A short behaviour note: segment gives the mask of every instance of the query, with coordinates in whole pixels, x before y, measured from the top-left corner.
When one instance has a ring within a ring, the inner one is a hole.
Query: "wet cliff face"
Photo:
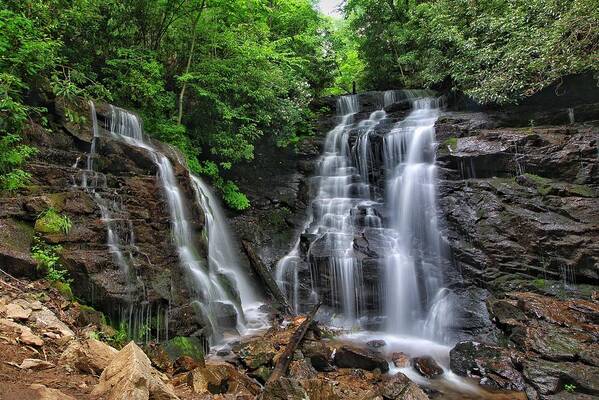
[[[120,212],[112,216],[118,234],[132,243],[125,249],[133,258],[133,281],[124,276],[107,245],[107,227],[93,193],[81,186],[93,134],[89,122],[76,127],[62,119],[59,105],[54,119],[51,123],[51,131],[32,124],[25,133],[25,141],[38,148],[39,152],[27,168],[33,178],[31,186],[21,192],[0,197],[0,262],[12,275],[36,277],[39,273],[29,251],[34,235],[39,235],[45,242],[61,245],[60,260],[73,280],[71,285],[74,295],[103,311],[115,321],[127,320],[132,331],[150,328],[152,337],[170,335],[189,335],[197,332],[201,327],[195,320],[195,313],[189,302],[188,287],[180,270],[176,250],[172,244],[169,214],[160,185],[157,181],[155,164],[147,152],[104,135],[97,139],[94,169],[102,182],[95,189],[103,198],[117,205]],[[52,234],[36,233],[33,226],[40,213],[51,207],[71,219],[72,227],[68,234],[56,233]],[[190,200],[194,196],[185,168],[172,156],[171,160],[180,185]],[[190,209],[198,238],[203,225],[203,215],[199,209]],[[106,119],[106,109],[100,106],[97,111],[101,127]],[[88,116],[87,110],[83,107],[81,113]]]

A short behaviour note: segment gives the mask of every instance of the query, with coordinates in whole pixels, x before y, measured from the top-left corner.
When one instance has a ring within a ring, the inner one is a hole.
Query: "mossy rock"
[[[457,150],[458,146],[458,138],[456,137],[448,137],[443,143],[444,146],[449,148],[451,150],[450,151],[454,152]]]
[[[54,283],[53,281],[51,286],[57,290],[63,297],[69,300],[73,300],[75,298],[71,288],[70,284],[65,282],[55,281]]]
[[[187,356],[202,364],[204,363],[204,352],[201,340],[197,337],[183,337],[179,336],[169,340],[163,347],[172,362],[182,356]]]

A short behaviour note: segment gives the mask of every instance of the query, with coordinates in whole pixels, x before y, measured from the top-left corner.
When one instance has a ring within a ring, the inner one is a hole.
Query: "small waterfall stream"
[[[199,251],[190,218],[190,206],[180,187],[170,159],[149,141],[145,137],[140,119],[137,115],[121,108],[110,106],[110,134],[113,138],[147,151],[158,169],[157,177],[164,194],[170,217],[173,241],[177,249],[180,263],[188,277],[197,313],[209,330],[208,334],[211,344],[218,344],[223,338],[223,333],[231,328],[240,334],[267,326],[266,319],[259,309],[263,303],[249,282],[249,278],[241,266],[232,245],[233,240],[226,228],[224,217],[216,200],[208,187],[197,177],[190,175],[190,181],[195,194],[195,201],[205,214],[206,222],[204,233],[208,248],[208,262],[206,263]],[[104,200],[96,193],[96,200],[102,212],[102,218],[108,229],[107,244],[116,264],[120,267],[124,276],[131,281],[133,272],[133,255],[129,253],[125,254],[124,249],[134,247],[133,227],[129,224],[129,234],[124,237],[114,228],[112,210],[122,210],[114,204],[107,206]],[[95,106],[90,103],[94,133],[85,176],[94,175],[92,166],[95,152],[96,139],[99,135]],[[135,322],[130,310],[129,321],[130,325],[141,325]],[[231,314],[236,322],[235,326],[228,326]],[[150,311],[145,309],[144,314]]]

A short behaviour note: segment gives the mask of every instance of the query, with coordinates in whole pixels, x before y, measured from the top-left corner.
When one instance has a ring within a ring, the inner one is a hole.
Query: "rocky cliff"
[[[47,243],[59,246],[60,263],[67,269],[72,280],[71,287],[75,296],[104,311],[114,322],[127,321],[131,335],[149,335],[153,338],[197,333],[200,328],[194,317],[195,313],[190,303],[189,288],[179,268],[178,256],[171,239],[169,214],[161,188],[157,180],[156,166],[148,152],[112,138],[102,129],[109,126],[107,106],[98,106],[98,117],[101,134],[95,141],[94,174],[86,170],[86,161],[93,137],[90,117],[78,125],[67,122],[60,104],[52,105],[54,112],[47,128],[31,124],[24,134],[25,141],[40,150],[27,168],[32,176],[32,184],[18,193],[3,194],[0,201],[0,264],[2,269],[17,277],[33,277],[42,275],[31,256],[31,247],[36,237]],[[50,208],[69,218],[73,224],[69,232],[47,233],[35,228],[35,224],[41,213]],[[132,270],[128,276],[121,271],[114,251],[108,247],[108,222],[118,236],[124,238],[123,252],[131,261]],[[179,184],[190,200],[194,196],[186,169],[171,150],[159,143],[155,143],[171,158]],[[193,206],[195,202],[189,201],[194,228],[199,240],[204,218],[202,211]],[[103,219],[98,194],[115,210],[108,221]],[[84,179],[95,180],[93,192],[82,183]],[[87,117],[90,111],[83,104],[78,112]]]

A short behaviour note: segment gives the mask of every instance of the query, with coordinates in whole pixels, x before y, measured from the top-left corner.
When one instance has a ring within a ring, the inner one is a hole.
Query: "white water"
[[[241,268],[231,245],[232,239],[226,230],[224,217],[208,187],[198,177],[190,176],[193,188],[195,192],[197,205],[204,211],[206,219],[205,235],[208,246],[208,263],[201,257],[193,232],[193,223],[190,218],[189,205],[181,190],[171,162],[167,156],[145,139],[141,123],[137,115],[111,105],[110,132],[115,138],[148,151],[158,169],[158,178],[164,193],[170,216],[172,237],[178,253],[180,265],[187,274],[193,295],[197,300],[194,304],[198,313],[210,330],[208,334],[212,344],[218,343],[223,337],[223,333],[228,327],[222,325],[218,318],[224,310],[233,308],[236,315],[236,328],[239,333],[244,333],[249,330],[263,328],[265,324],[264,317],[257,308],[262,304],[249,283],[249,279]],[[244,311],[251,317],[246,320]],[[227,281],[232,284],[225,286]]]
[[[360,109],[358,96],[345,96],[338,99],[339,124],[328,133],[319,167],[317,194],[312,203],[312,216],[305,233],[316,236],[306,256],[311,265],[311,282],[315,294],[319,296],[328,291],[325,305],[333,308],[335,316],[331,324],[346,328],[360,327],[366,313],[362,265],[354,249],[356,238],[362,235],[379,238],[385,254],[378,304],[382,304],[386,333],[401,335],[413,335],[440,342],[451,341],[446,330],[453,318],[451,292],[443,287],[443,273],[441,269],[441,249],[437,218],[436,197],[435,136],[434,125],[439,113],[439,103],[428,91],[389,91],[384,93],[380,102],[381,108],[360,121],[355,121]],[[293,250],[278,263],[275,278],[297,312],[312,300],[301,294],[298,272],[302,259],[298,241]],[[412,110],[405,119],[397,123],[383,138],[382,161],[377,161],[371,141],[374,130],[386,120],[387,115],[383,108],[405,99],[412,103]],[[385,194],[382,199],[371,186],[380,170],[384,170]],[[384,221],[380,216],[383,201],[387,217]]]

